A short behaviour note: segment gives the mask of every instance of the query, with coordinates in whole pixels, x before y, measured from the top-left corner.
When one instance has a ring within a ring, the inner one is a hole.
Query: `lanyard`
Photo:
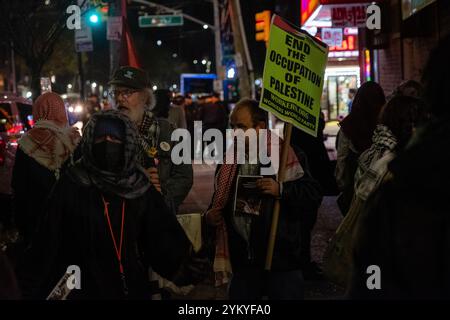
[[[123,284],[123,288],[126,295],[128,292],[128,290],[126,285],[124,271],[122,263],[122,249],[124,224],[125,208],[125,200],[122,201],[122,209],[121,228],[120,235],[119,248],[117,245],[116,239],[113,232],[112,225],[110,220],[109,211],[108,207],[109,203],[105,201],[105,200],[102,194],[102,199],[104,206],[104,214],[107,220],[111,236],[119,264],[119,269],[121,276],[121,277]]]

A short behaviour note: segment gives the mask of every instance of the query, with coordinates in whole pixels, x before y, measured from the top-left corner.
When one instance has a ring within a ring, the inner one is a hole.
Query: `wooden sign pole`
[[[268,248],[266,257],[265,270],[270,271],[272,266],[273,253],[276,237],[280,208],[280,201],[278,198],[275,203],[274,208],[270,233],[269,237]],[[285,123],[284,141],[282,146],[280,163],[278,177],[279,183],[284,181],[285,170],[290,144],[292,129],[292,124]]]

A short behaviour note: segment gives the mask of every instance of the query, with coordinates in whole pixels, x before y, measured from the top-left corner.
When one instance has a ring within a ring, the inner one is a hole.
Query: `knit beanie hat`
[[[94,132],[94,137],[96,138],[106,136],[108,135],[113,137],[119,140],[124,141],[125,139],[125,128],[123,122],[117,119],[104,118],[100,118],[96,125]]]

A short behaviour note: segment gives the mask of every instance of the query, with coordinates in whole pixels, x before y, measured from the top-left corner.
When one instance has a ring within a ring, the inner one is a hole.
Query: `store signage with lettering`
[[[342,39],[342,44],[338,46],[333,46],[329,48],[329,51],[349,51],[358,50],[357,41],[357,37],[353,35],[349,36],[344,36],[343,41]]]
[[[336,6],[332,7],[331,11],[332,15],[332,23],[333,27],[366,27],[366,11],[367,5],[361,4],[360,5],[340,6]]]
[[[328,45],[333,47],[334,46],[340,46],[342,45],[343,37],[343,30],[340,28],[322,28],[321,32],[322,34],[322,41]]]
[[[343,34],[342,41],[341,45],[337,46],[330,46],[329,48],[329,52],[338,51],[351,51],[358,50],[358,39],[356,35],[347,35]],[[325,42],[319,35],[315,37],[324,42]]]

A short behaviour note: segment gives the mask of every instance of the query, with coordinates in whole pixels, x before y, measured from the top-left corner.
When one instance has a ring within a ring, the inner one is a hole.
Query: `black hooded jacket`
[[[449,117],[430,124],[419,132],[408,148],[390,163],[389,167],[392,177],[377,190],[368,200],[362,213],[357,232],[353,274],[349,292],[351,298],[411,299],[424,298],[450,298],[450,189],[448,185],[450,178],[450,168],[447,159],[444,155],[450,147],[450,121]],[[378,265],[381,272],[381,290],[369,290],[365,284],[369,276],[366,271],[369,265]]]
[[[169,212],[161,195],[148,181],[148,179],[136,165],[135,157],[137,145],[132,140],[137,134],[130,122],[117,112],[111,111],[93,115],[92,122],[105,115],[123,120],[126,125],[127,134],[126,159],[128,173],[116,177],[111,174],[107,177],[90,162],[89,147],[83,146],[83,158],[59,180],[50,198],[45,218],[42,222],[35,240],[18,270],[18,276],[24,298],[45,299],[65,273],[68,267],[74,265],[79,267],[81,272],[81,290],[75,289],[69,295],[69,299],[99,299],[150,298],[151,293],[148,282],[148,267],[151,266],[156,272],[169,279],[174,276],[188,256],[191,245],[175,216]],[[108,203],[112,231],[118,246],[121,232],[122,204],[124,204],[123,242],[121,255],[128,295],[124,290],[117,256],[106,215],[102,195]],[[88,124],[83,136],[83,144],[92,143],[92,131]]]

